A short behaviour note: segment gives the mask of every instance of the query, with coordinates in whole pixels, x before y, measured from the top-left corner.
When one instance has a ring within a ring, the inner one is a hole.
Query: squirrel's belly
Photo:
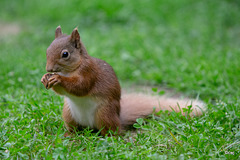
[[[67,96],[66,98],[65,96],[66,102],[68,105],[73,119],[80,125],[86,127],[96,128],[95,119],[95,113],[98,105],[96,101],[93,98],[89,97],[83,97]]]

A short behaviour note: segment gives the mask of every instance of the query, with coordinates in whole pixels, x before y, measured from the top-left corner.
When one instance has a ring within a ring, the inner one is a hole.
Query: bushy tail
[[[183,99],[171,98],[164,96],[155,96],[140,94],[133,93],[129,94],[126,94],[122,96],[121,101],[121,109],[120,116],[121,122],[123,126],[130,125],[132,125],[136,120],[138,118],[144,117],[151,114],[154,110],[156,107],[155,111],[157,112],[161,110],[166,110],[171,111],[182,112],[182,108],[186,108],[191,105],[193,110],[191,114],[189,114],[193,116],[195,115],[197,116],[202,114],[202,113],[205,109],[205,104],[202,102],[197,100],[187,99]]]

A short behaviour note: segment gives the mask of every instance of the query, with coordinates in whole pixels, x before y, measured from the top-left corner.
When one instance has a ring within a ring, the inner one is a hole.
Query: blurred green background
[[[189,0],[168,1],[164,0],[118,1],[112,1],[108,0],[100,1],[79,1],[75,0],[69,1],[58,1],[50,0],[34,1],[21,0],[15,1],[1,0],[0,22],[14,24],[20,26],[20,32],[16,37],[12,35],[1,37],[0,42],[1,57],[0,62],[1,71],[0,80],[2,81],[1,90],[4,91],[10,88],[40,86],[40,78],[45,72],[45,55],[46,49],[54,38],[54,32],[56,27],[60,24],[64,33],[69,34],[77,26],[79,29],[82,39],[85,44],[90,55],[105,60],[112,65],[121,81],[132,83],[157,85],[174,88],[175,90],[184,92],[185,94],[194,96],[198,94],[204,98],[217,98],[229,95],[239,95],[240,76],[239,72],[240,50],[240,22],[239,1],[235,0],[205,0],[201,1]],[[14,72],[14,76],[11,76],[11,72]],[[18,82],[19,77],[21,82]]]

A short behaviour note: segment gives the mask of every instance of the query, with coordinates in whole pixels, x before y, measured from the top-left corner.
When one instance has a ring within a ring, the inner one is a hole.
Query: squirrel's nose
[[[48,66],[47,64],[46,69],[46,71],[49,72],[55,72],[55,70],[52,66]]]
[[[60,70],[60,68],[57,64],[47,63],[46,67],[46,71],[49,72],[59,72]]]

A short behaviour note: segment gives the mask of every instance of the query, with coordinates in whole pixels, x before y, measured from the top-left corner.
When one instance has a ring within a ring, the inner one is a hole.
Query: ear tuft
[[[70,41],[71,39],[71,41],[74,45],[75,48],[80,48],[80,36],[77,28],[75,28],[72,33],[71,36]]]
[[[55,35],[55,39],[61,36],[62,35],[62,31],[60,25],[56,28]]]

